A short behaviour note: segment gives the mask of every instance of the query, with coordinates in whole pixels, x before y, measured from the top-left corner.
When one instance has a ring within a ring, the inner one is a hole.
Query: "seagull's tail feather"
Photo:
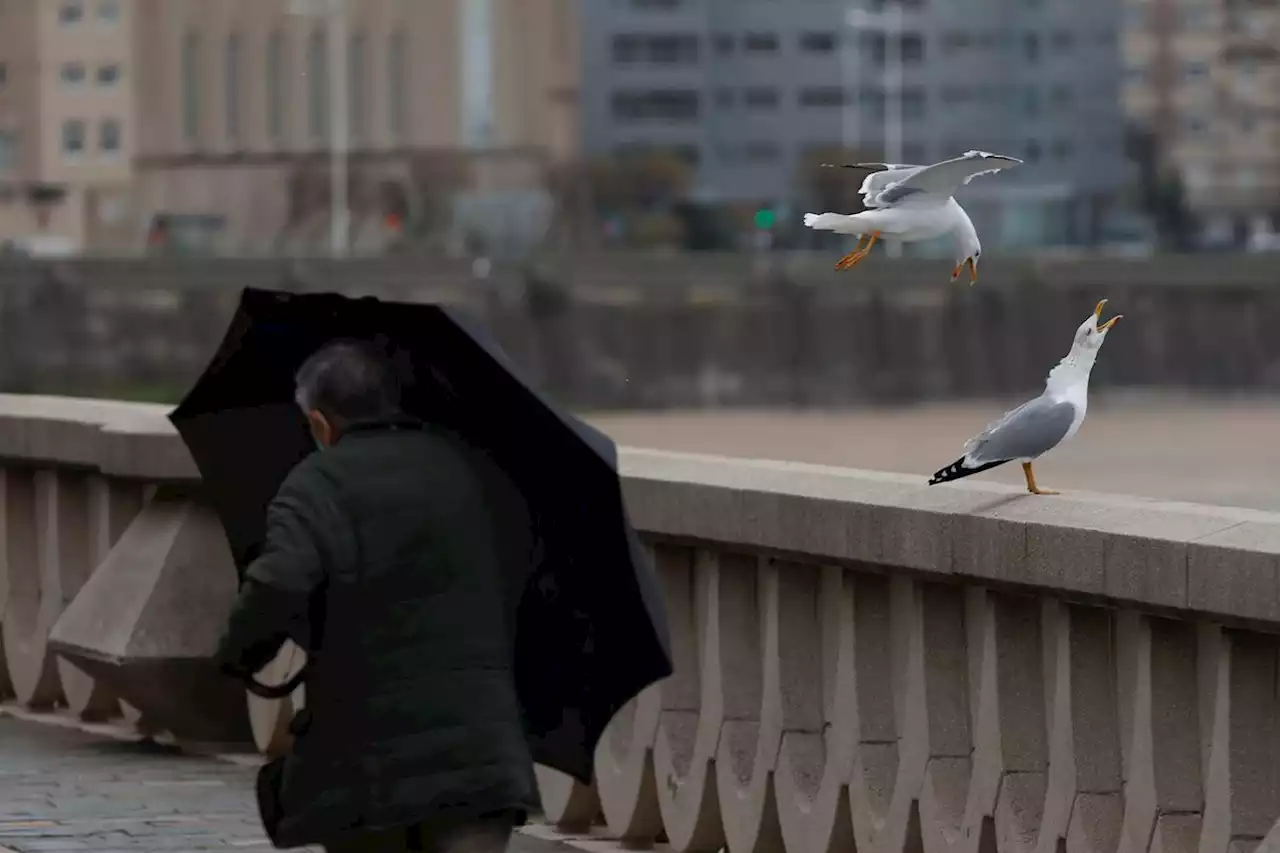
[[[951,464],[935,472],[929,480],[928,485],[933,485],[953,481],[1005,464],[1011,460],[1001,460],[989,462],[974,466],[966,464],[966,457],[962,457]]]
[[[804,214],[803,221],[805,226],[819,230],[835,230],[836,226],[844,222],[848,218],[844,215],[836,213],[827,212],[819,214],[811,213]]]

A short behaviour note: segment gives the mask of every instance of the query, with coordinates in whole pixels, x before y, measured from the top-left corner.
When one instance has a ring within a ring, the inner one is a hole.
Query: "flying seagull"
[[[1074,435],[1086,416],[1089,377],[1099,350],[1109,331],[1122,315],[1116,315],[1104,323],[1098,323],[1107,299],[1097,302],[1095,310],[1076,331],[1071,350],[1048,375],[1044,392],[1038,397],[1008,412],[965,445],[963,457],[933,474],[928,485],[952,481],[1014,461],[1021,462],[1029,493],[1049,496],[1058,493],[1038,488],[1032,468],[1032,461]]]
[[[882,236],[905,242],[930,240],[947,233],[955,234],[957,256],[951,279],[956,280],[964,266],[968,266],[971,284],[977,280],[977,266],[982,250],[973,222],[952,195],[976,176],[996,173],[1022,163],[1020,159],[972,149],[960,157],[942,161],[928,166],[880,163],[840,164],[844,168],[873,170],[865,178],[860,189],[867,210],[849,215],[829,212],[804,214],[804,224],[810,228],[860,236],[858,246],[836,263],[836,270],[848,269],[860,262]]]

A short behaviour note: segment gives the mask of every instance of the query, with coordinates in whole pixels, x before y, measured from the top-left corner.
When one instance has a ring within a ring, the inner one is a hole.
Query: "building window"
[[[1025,158],[1028,163],[1035,163],[1039,161],[1041,156],[1041,147],[1039,142],[1035,140],[1028,140],[1025,146]]]
[[[350,133],[353,140],[363,140],[367,134],[369,97],[367,79],[367,38],[365,34],[359,33],[352,36],[349,47],[348,64],[348,100]]]
[[[3,89],[7,82],[8,76],[6,63],[0,61],[0,89]]]
[[[640,62],[669,65],[697,63],[699,56],[699,44],[697,35],[676,34],[668,35],[660,34],[652,35],[620,34],[614,36],[611,44],[613,61],[618,64],[628,64]]]
[[[72,119],[63,122],[61,135],[62,139],[62,149],[65,155],[74,156],[83,154],[86,144],[86,126],[84,120]]]
[[[119,81],[121,74],[121,70],[119,65],[114,63],[103,65],[98,67],[96,73],[96,80],[99,86],[113,86]]]
[[[1039,35],[1035,33],[1026,33],[1023,38],[1023,54],[1028,63],[1037,63],[1040,57],[1040,42]]]
[[[773,163],[781,158],[781,149],[776,143],[766,142],[750,142],[743,146],[742,152],[743,158],[746,162],[763,163]]]
[[[1060,161],[1066,160],[1070,158],[1073,151],[1073,147],[1070,140],[1060,139],[1054,142],[1051,149],[1053,158]]]
[[[802,89],[799,94],[799,103],[801,107],[837,107],[845,105],[847,100],[844,90],[839,87],[829,86],[813,87]]]
[[[1055,85],[1050,92],[1050,102],[1052,107],[1057,110],[1064,110],[1070,107],[1073,101],[1073,92],[1067,85]]]
[[[660,121],[673,122],[695,121],[699,113],[699,94],[695,90],[667,90],[616,91],[612,97],[612,113],[615,119],[625,122]]]
[[[1184,123],[1185,132],[1188,136],[1193,137],[1203,136],[1207,130],[1207,122],[1202,118],[1193,116],[1187,118]]]
[[[1208,67],[1206,63],[1200,62],[1189,62],[1184,65],[1183,72],[1184,78],[1188,81],[1198,81],[1208,78]]]
[[[612,59],[615,64],[627,64],[639,61],[641,50],[640,38],[632,34],[618,34],[613,37],[611,47]]]
[[[904,119],[913,120],[923,119],[926,112],[926,96],[923,90],[916,88],[902,90],[902,113]]]
[[[716,106],[722,109],[727,109],[732,108],[734,101],[734,92],[728,88],[716,89],[715,96],[715,100]]]
[[[120,16],[120,5],[119,0],[100,0],[97,9],[99,21],[106,23],[113,23],[119,20]]]
[[[316,28],[311,34],[308,40],[307,57],[307,78],[309,101],[309,135],[313,141],[320,141],[327,138],[329,123],[329,89],[326,36],[323,30]]]
[[[392,35],[388,53],[388,79],[389,101],[388,125],[392,137],[399,138],[404,135],[406,127],[406,100],[407,56],[406,37],[403,31],[397,31]]]
[[[224,70],[224,91],[225,131],[228,142],[239,140],[241,123],[240,106],[241,77],[240,73],[242,46],[240,34],[230,34],[225,45]]]
[[[838,39],[835,33],[828,32],[807,32],[800,35],[799,44],[801,51],[809,53],[828,54],[834,52],[838,44]]]
[[[723,55],[727,55],[733,52],[735,44],[733,36],[726,34],[716,34],[713,39],[714,46],[717,53]]]
[[[17,131],[9,130],[0,130],[0,174],[12,170],[16,165],[18,157],[18,147],[19,143]]]
[[[70,85],[78,85],[84,82],[86,75],[86,70],[83,63],[75,62],[63,63],[60,72],[60,76],[63,83]]]
[[[751,109],[776,109],[780,100],[776,89],[768,88],[747,88],[744,93],[744,104]]]
[[[59,23],[63,25],[71,25],[76,24],[83,20],[84,14],[84,10],[83,3],[79,0],[65,0],[59,8],[58,17]]]
[[[696,35],[677,34],[673,35],[656,35],[647,37],[647,52],[649,61],[655,64],[697,64],[699,57],[699,41]]]
[[[1063,30],[1055,32],[1052,37],[1052,46],[1055,51],[1059,53],[1064,53],[1068,52],[1072,49],[1074,42],[1073,32]]]
[[[278,32],[273,32],[268,39],[266,48],[265,69],[266,80],[265,101],[267,132],[272,140],[280,140],[284,133],[285,116],[284,111],[284,48],[282,35]]]
[[[748,33],[744,36],[743,43],[744,51],[748,53],[777,53],[779,46],[778,35],[770,33]]]
[[[98,132],[99,138],[99,149],[103,152],[111,154],[118,153],[121,147],[121,126],[119,121],[115,119],[104,119],[99,124]]]
[[[183,137],[192,142],[198,139],[200,130],[199,37],[196,33],[188,33],[184,39],[181,62],[182,106]]]
[[[919,63],[924,61],[925,55],[925,48],[924,37],[917,33],[908,33],[902,35],[900,39],[900,55],[903,63]]]

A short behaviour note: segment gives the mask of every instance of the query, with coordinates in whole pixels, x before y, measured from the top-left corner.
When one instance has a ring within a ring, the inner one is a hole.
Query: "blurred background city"
[[[1280,490],[1260,481],[1280,431],[1280,410],[1269,402],[1280,376],[1280,4],[1269,0],[117,0],[0,0],[0,390],[175,400],[211,355],[241,285],[323,289],[459,303],[492,327],[520,365],[552,393],[597,418],[624,442],[927,472],[951,460],[962,441],[1018,395],[1036,391],[1085,313],[1104,295],[1127,318],[1100,356],[1090,420],[1056,472],[1065,484],[1266,506],[1280,505]],[[830,268],[854,241],[802,227],[804,211],[858,212],[862,173],[819,168],[830,161],[934,162],[975,148],[1020,157],[1024,165],[966,186],[959,195],[984,240],[979,284],[950,284],[951,239],[886,251],[846,274]]]

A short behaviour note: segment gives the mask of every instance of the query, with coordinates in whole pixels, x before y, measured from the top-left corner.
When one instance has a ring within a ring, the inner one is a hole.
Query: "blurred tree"
[[[876,157],[868,152],[837,146],[811,148],[800,160],[797,168],[796,183],[801,195],[809,200],[811,209],[820,212],[856,213],[864,209],[858,190],[869,171],[859,169],[825,168],[823,164],[845,164],[876,161]]]
[[[650,212],[668,207],[688,194],[693,174],[692,166],[677,153],[654,149],[623,155],[611,160],[596,161],[587,166],[597,210],[602,213],[623,213]]]
[[[644,245],[655,245],[669,239],[682,240],[685,229],[679,220],[670,216],[686,198],[693,178],[693,165],[677,152],[660,149],[645,149],[606,159],[583,160],[557,166],[548,171],[547,187],[555,203],[555,233],[562,239],[582,240],[588,234],[593,243],[606,219],[619,217],[629,222],[627,232]]]
[[[1132,124],[1126,130],[1126,153],[1138,169],[1137,202],[1142,212],[1150,216],[1162,248],[1184,251],[1192,248],[1195,222],[1187,204],[1181,176],[1176,169],[1163,163],[1158,137],[1148,128]]]

